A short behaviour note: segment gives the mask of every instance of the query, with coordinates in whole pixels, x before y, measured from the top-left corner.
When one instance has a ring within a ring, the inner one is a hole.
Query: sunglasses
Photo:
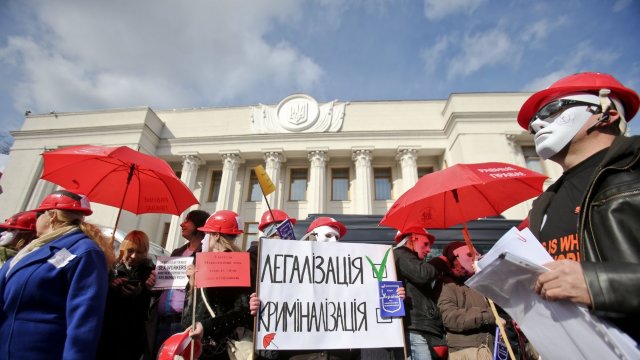
[[[586,106],[588,107],[587,111],[591,112],[593,114],[597,114],[602,111],[600,106],[595,104],[577,100],[565,99],[560,99],[551,102],[544,106],[534,115],[530,121],[528,129],[531,134],[535,134],[538,130],[534,130],[531,124],[537,119],[544,120],[548,118],[556,115],[572,107],[581,106]]]

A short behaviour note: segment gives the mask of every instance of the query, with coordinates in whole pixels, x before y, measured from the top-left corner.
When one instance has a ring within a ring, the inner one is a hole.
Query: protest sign
[[[378,280],[393,281],[397,279],[391,246],[333,242],[289,241],[261,238],[260,260],[258,268],[258,288],[261,305],[257,320],[257,335],[255,344],[258,349],[323,349],[403,347],[402,321],[400,317],[383,318],[380,314],[380,300]]]
[[[154,290],[175,289],[184,289],[188,283],[188,278],[186,274],[186,270],[187,266],[193,263],[193,257],[169,257],[163,256],[157,258],[156,273],[156,282],[153,288]]]
[[[195,286],[199,288],[210,287],[250,287],[250,276],[249,253],[245,252],[207,252],[205,253],[196,253],[196,260]]]

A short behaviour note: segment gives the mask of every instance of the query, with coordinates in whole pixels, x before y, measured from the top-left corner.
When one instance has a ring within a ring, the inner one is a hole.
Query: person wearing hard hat
[[[185,301],[187,288],[183,289],[176,289],[164,290],[156,294],[157,298],[152,304],[152,314],[156,313],[156,319],[155,334],[151,334],[150,338],[153,339],[153,357],[155,358],[158,353],[161,346],[170,336],[183,330],[182,321],[182,317]],[[202,250],[202,241],[205,237],[205,233],[197,229],[204,225],[210,214],[203,210],[193,210],[188,213],[183,221],[180,225],[181,231],[181,237],[188,241],[183,245],[173,250],[170,257],[195,257],[197,253]],[[152,286],[155,282],[155,269],[152,273],[154,280],[150,285]]]
[[[281,224],[288,219],[293,226],[297,223],[296,219],[291,217],[285,212],[283,210],[275,209],[265,211],[262,215],[258,228],[263,234],[263,237],[268,238],[281,238],[276,228]]]
[[[640,98],[634,90],[626,87],[610,74],[586,72],[568,76],[559,80],[546,89],[535,93],[524,102],[517,116],[518,124],[533,135],[536,151],[542,158],[551,160],[563,167],[563,175],[534,202],[528,218],[529,228],[556,260],[544,266],[551,270],[540,275],[535,286],[535,291],[546,300],[568,300],[588,307],[591,312],[612,322],[634,339],[640,341],[639,313],[640,297],[628,294],[640,294],[640,223],[637,219],[640,215],[640,138],[625,136],[628,121],[632,120],[640,105]]]
[[[0,336],[0,359],[95,359],[102,325],[108,286],[108,270],[115,260],[112,247],[99,228],[84,221],[85,216],[92,214],[89,201],[85,196],[64,190],[59,190],[45,197],[37,209],[36,232],[38,236],[19,252],[0,269]]]
[[[13,215],[0,224],[0,267],[9,259],[17,254],[17,252],[33,240],[36,236],[35,223],[36,225],[36,212],[21,212]]]
[[[227,348],[227,339],[237,337],[236,333],[240,328],[248,335],[252,328],[252,317],[250,316],[248,302],[249,288],[235,287],[217,287],[213,288],[200,288],[196,297],[196,323],[191,333],[194,338],[203,340],[203,354],[199,359],[228,359]],[[207,234],[203,240],[203,252],[242,252],[234,243],[237,236],[243,233],[238,213],[228,210],[220,210],[215,212],[209,217],[204,225],[197,229]],[[191,326],[191,316],[183,316],[183,327],[187,328]],[[194,296],[190,295],[188,299],[186,308],[190,315]],[[193,282],[194,267],[190,266],[187,272],[191,283]]]
[[[394,256],[398,279],[402,281],[406,290],[405,304],[408,303],[404,324],[407,336],[407,342],[410,346],[410,360],[438,359],[446,357],[447,349],[443,324],[441,315],[437,305],[437,298],[441,285],[441,276],[449,270],[446,259],[442,256],[434,258],[427,262],[423,261],[429,253],[436,237],[421,227],[415,227],[396,233],[395,240],[397,244],[394,250]]]
[[[339,240],[346,235],[347,229],[342,223],[330,217],[318,217],[310,224],[307,230],[306,238],[320,242],[334,242]]]

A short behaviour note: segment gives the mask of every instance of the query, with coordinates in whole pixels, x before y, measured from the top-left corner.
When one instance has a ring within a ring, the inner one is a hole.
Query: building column
[[[329,159],[326,151],[318,150],[308,152],[308,158],[310,162],[310,173],[307,209],[309,214],[316,213],[324,213],[326,205],[326,163]]]
[[[401,170],[403,186],[405,192],[415,185],[418,181],[417,162],[417,150],[413,149],[399,149],[397,153],[396,159],[400,161]]]
[[[233,198],[235,191],[235,181],[236,183],[238,169],[242,159],[238,153],[222,153],[223,169],[221,177],[221,181],[216,210],[232,210],[233,202]]]
[[[204,164],[199,155],[182,155],[183,163],[181,175],[181,179],[189,189],[193,190],[196,184],[196,178],[199,165]],[[180,216],[172,216],[170,224],[166,246],[167,250],[172,251],[180,244],[181,232],[180,224],[184,215],[193,208],[198,206],[194,204],[192,207],[186,210]]]
[[[278,208],[278,210],[281,206],[282,191],[278,191],[281,189],[280,183],[281,163],[284,162],[284,158],[281,152],[276,151],[264,152],[265,166],[265,170],[267,174],[276,188],[277,190],[266,196],[267,201],[272,209]],[[263,197],[262,204],[262,212],[268,211],[267,203]]]
[[[373,211],[372,197],[373,189],[373,177],[371,164],[372,158],[371,150],[363,149],[358,150],[354,150],[352,154],[352,159],[355,163],[355,167],[356,175],[355,184],[354,209],[357,214],[370,215]]]

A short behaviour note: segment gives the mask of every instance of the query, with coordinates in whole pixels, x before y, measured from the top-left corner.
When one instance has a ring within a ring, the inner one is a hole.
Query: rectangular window
[[[251,171],[249,185],[248,201],[254,202],[258,202],[261,201],[262,197],[262,193],[258,180],[257,176],[254,170],[252,169]]]
[[[242,244],[235,244],[242,249],[246,251],[251,246],[251,242],[258,241],[259,237],[258,223],[244,223],[244,233],[243,240]]]
[[[211,172],[211,181],[209,189],[208,200],[208,202],[217,202],[220,190],[221,183],[222,171],[216,170],[215,170]]]
[[[349,168],[331,168],[331,201],[349,201]]]
[[[418,175],[418,179],[425,175],[426,175],[433,172],[434,171],[432,166],[425,166],[421,167],[418,167],[417,170]]]
[[[391,173],[391,168],[374,168],[374,174],[375,196],[375,200],[387,200],[391,199],[392,182]]]
[[[306,195],[308,180],[308,171],[305,167],[304,169],[291,169],[290,188],[290,201],[302,201],[306,200]]]
[[[544,174],[543,166],[542,165],[542,161],[540,157],[536,152],[534,146],[523,146],[522,151],[524,156],[526,167],[531,170],[540,173]]]

